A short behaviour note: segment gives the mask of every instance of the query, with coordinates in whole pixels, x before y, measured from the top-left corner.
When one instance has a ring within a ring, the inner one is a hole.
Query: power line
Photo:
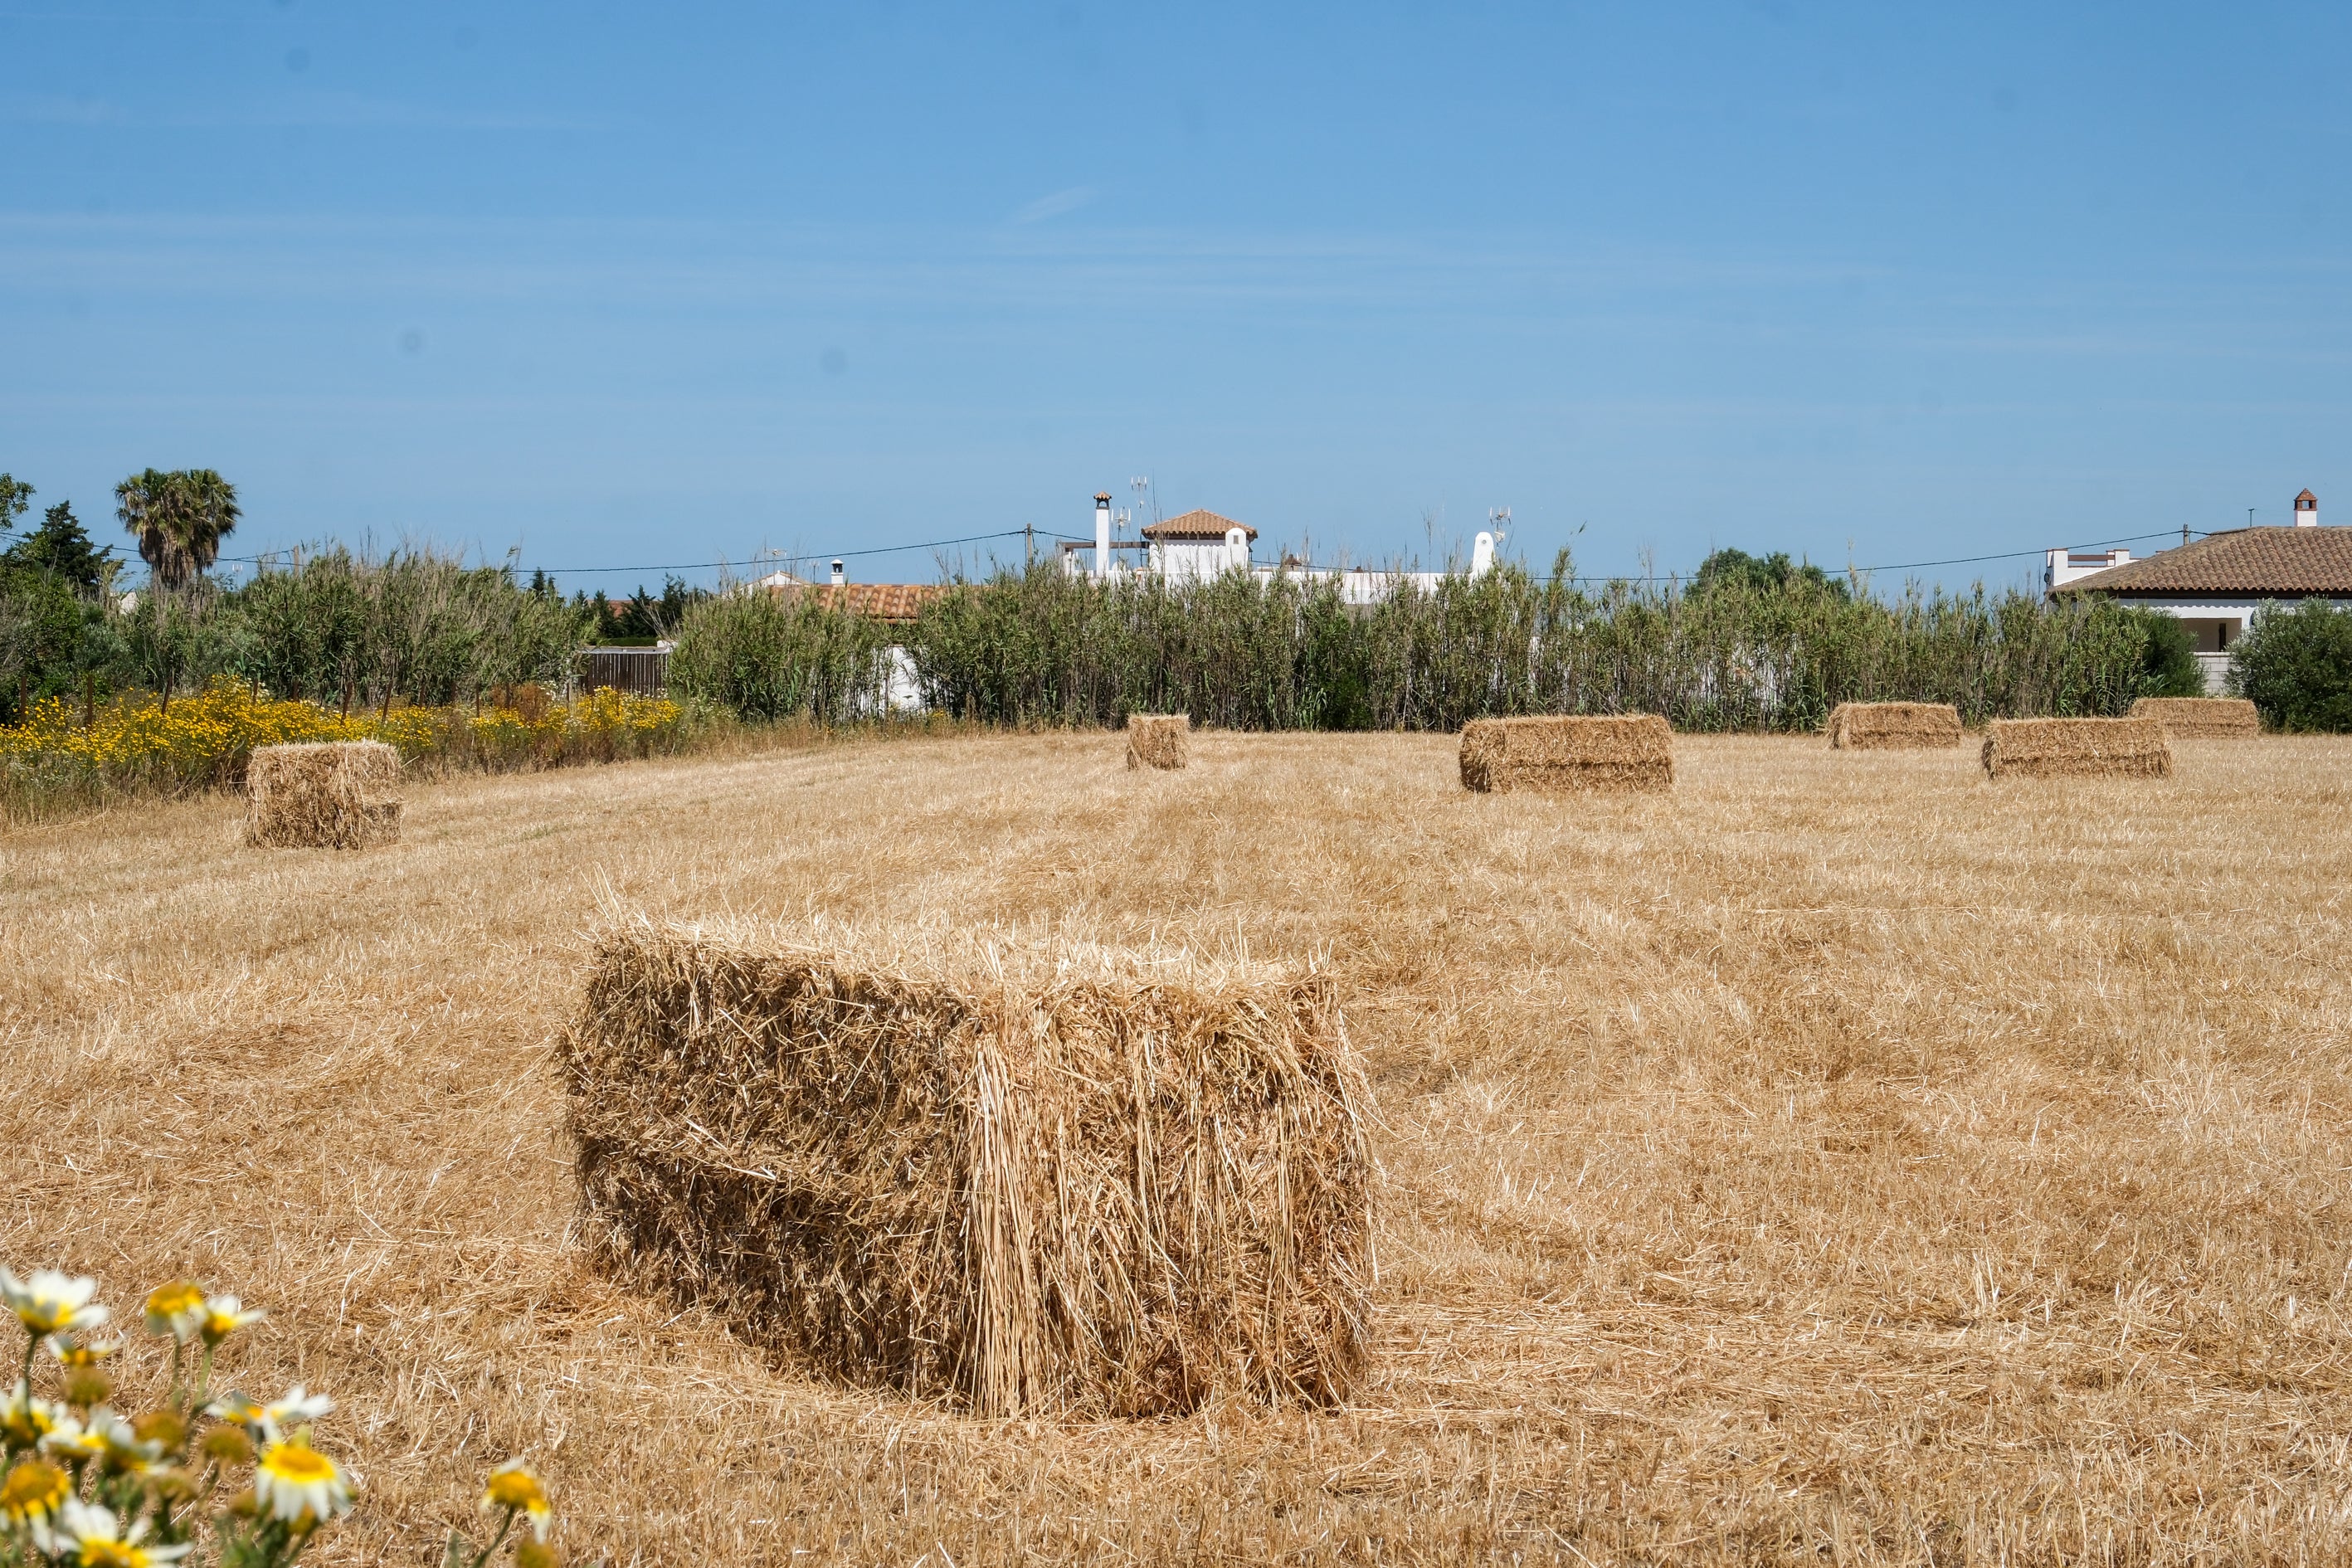
[[[692,570],[838,559],[850,559],[927,550],[1023,536],[1026,530],[1015,529],[984,534],[908,544],[788,555],[762,551],[742,560],[722,560],[698,563],[593,567],[529,567],[551,576],[565,575],[667,573]],[[256,563],[282,558],[288,552],[245,557],[220,557],[225,561]]]

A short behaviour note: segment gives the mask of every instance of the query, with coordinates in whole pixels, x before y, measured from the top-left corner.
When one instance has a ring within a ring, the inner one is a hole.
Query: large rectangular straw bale
[[[623,1276],[716,1309],[739,1332],[840,1379],[950,1399],[986,1414],[1150,1415],[1187,1410],[1223,1391],[1323,1404],[1342,1398],[1361,1375],[1370,1241],[1364,1082],[1327,977],[1262,965],[962,939],[898,948],[826,928],[659,928],[642,922],[614,927],[596,942],[583,1010],[562,1049],[588,1241]]]
[[[1672,731],[1664,718],[1651,716],[1545,717],[1475,720],[1466,724],[1462,732],[1459,765],[1463,786],[1477,792],[1634,790],[1664,790],[1673,783]]]
[[[250,754],[247,766],[247,841],[255,846],[359,848],[397,840],[403,803],[397,792],[403,772],[398,752],[389,744],[373,741],[258,746]]]
[[[1980,753],[1983,765],[1989,776],[2054,777],[2127,776],[2166,777],[2171,774],[2173,760],[2163,725],[2149,718],[2047,719],[1993,721]]]
[[[1843,702],[1833,709],[1827,726],[1832,748],[1858,750],[1958,748],[1964,734],[1958,711],[1952,704],[1903,701],[1899,702]]]
[[[1127,762],[1129,768],[1146,766],[1164,770],[1177,770],[1186,767],[1190,722],[1188,714],[1160,715],[1137,713],[1129,715],[1127,724]]]
[[[2175,739],[2234,739],[2260,737],[2262,728],[2255,705],[2246,699],[2144,698],[2136,700],[2131,710],[2132,718],[2154,720],[2161,723],[2168,736]]]

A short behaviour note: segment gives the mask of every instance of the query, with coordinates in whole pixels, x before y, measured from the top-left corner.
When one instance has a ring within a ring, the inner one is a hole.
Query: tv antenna
[[[1512,519],[1511,510],[1507,507],[1499,507],[1488,510],[1487,518],[1498,542],[1507,537],[1505,525],[1509,524]]]

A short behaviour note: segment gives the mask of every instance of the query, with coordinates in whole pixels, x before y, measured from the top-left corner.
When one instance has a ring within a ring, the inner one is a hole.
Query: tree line
[[[1188,712],[1197,722],[1237,729],[1453,729],[1475,716],[1652,711],[1689,731],[1811,730],[1842,700],[1949,700],[1972,722],[1998,715],[2122,713],[2140,695],[2199,695],[2203,688],[2187,632],[2174,620],[2099,601],[2054,603],[2021,591],[1926,592],[1913,585],[1889,599],[1784,557],[1718,552],[1689,582],[1580,584],[1565,552],[1544,576],[1513,564],[1424,586],[1407,579],[1371,605],[1350,604],[1335,580],[1234,573],[1210,581],[1092,580],[1043,568],[948,584],[911,625],[889,627],[832,610],[814,594],[721,595],[688,610],[671,664],[672,689],[761,718],[797,713],[829,721],[882,710],[892,680],[913,685],[928,706],[968,720],[1007,725],[1114,725],[1132,712]]]

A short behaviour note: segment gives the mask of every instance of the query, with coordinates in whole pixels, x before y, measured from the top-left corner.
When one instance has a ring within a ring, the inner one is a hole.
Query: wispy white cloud
[[[1057,191],[1032,201],[1017,210],[1007,220],[1008,224],[1017,226],[1034,224],[1074,211],[1093,200],[1096,193],[1092,187],[1079,186]]]

